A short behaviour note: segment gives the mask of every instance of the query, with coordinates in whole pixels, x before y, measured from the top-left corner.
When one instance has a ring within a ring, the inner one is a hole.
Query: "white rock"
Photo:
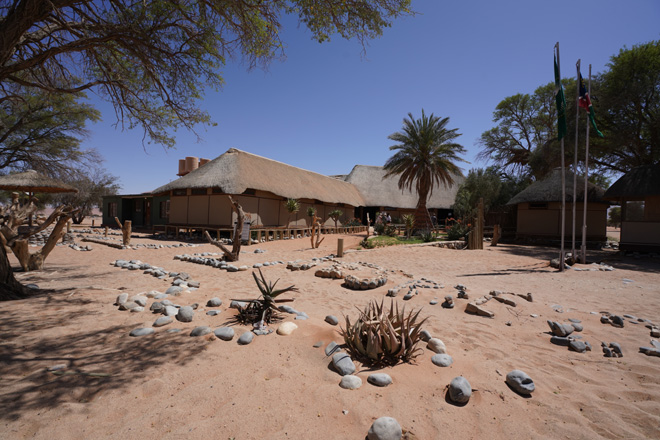
[[[427,348],[439,354],[446,354],[446,347],[443,341],[437,338],[432,338],[428,341]]]
[[[277,332],[278,335],[290,335],[294,330],[298,328],[298,327],[295,323],[291,322],[284,322],[278,327]]]

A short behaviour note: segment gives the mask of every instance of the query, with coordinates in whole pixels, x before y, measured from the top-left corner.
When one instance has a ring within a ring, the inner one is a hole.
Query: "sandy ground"
[[[1,303],[0,337],[0,438],[81,439],[364,439],[373,420],[384,415],[396,418],[412,439],[611,438],[660,438],[660,359],[637,352],[652,339],[644,325],[627,322],[622,329],[599,323],[600,311],[633,315],[660,323],[660,259],[624,257],[612,251],[591,252],[591,259],[613,265],[615,271],[554,271],[546,262],[558,252],[552,249],[502,245],[477,251],[462,251],[416,246],[349,252],[342,261],[373,263],[394,271],[385,287],[367,291],[352,291],[341,287],[341,281],[316,278],[313,270],[293,273],[281,265],[264,268],[265,277],[299,287],[293,307],[310,315],[291,336],[259,336],[247,347],[213,337],[189,337],[191,328],[201,325],[221,327],[235,312],[228,308],[231,298],[258,298],[258,293],[250,271],[233,273],[172,259],[175,254],[218,251],[208,243],[194,248],[121,250],[94,243],[92,252],[81,252],[62,246],[53,251],[42,271],[16,274],[25,283],[36,283],[43,291],[32,299]],[[384,299],[387,289],[410,280],[401,271],[443,283],[444,289],[423,289],[409,301],[397,300],[408,309],[423,307],[422,316],[429,316],[425,328],[444,342],[455,363],[444,369],[431,364],[432,353],[426,347],[415,363],[373,370],[357,363],[363,386],[354,392],[339,387],[340,377],[322,350],[331,341],[343,342],[336,328],[323,321],[327,314],[352,317],[372,299]],[[173,299],[179,305],[200,304],[192,323],[175,322],[146,337],[129,337],[130,330],[151,325],[157,317],[149,312],[133,313],[119,311],[112,303],[120,292],[135,294],[152,290],[164,291],[170,284],[139,272],[112,267],[115,259],[136,259],[174,271],[185,271],[202,284],[200,289]],[[312,250],[307,239],[281,241],[243,248],[240,264],[312,259],[334,253],[338,236],[328,236],[320,249]],[[428,304],[433,298],[456,294],[454,284],[467,285],[471,300],[494,290],[533,294],[533,303],[517,298],[516,308],[490,300],[484,307],[496,313],[493,319],[464,314],[465,300],[458,300],[454,310]],[[546,319],[567,322],[569,317],[583,321],[583,336],[595,349],[582,355],[551,343]],[[468,379],[474,392],[467,406],[457,406],[445,397],[447,384],[459,374]],[[528,399],[513,392],[504,382],[506,373],[521,368],[533,378],[537,389]],[[369,385],[365,379],[374,371],[390,374],[394,383],[385,389]],[[599,342],[620,342],[623,358],[604,358]],[[223,300],[218,317],[205,315],[207,299],[217,296]],[[355,248],[363,236],[344,236],[346,248]],[[47,371],[47,367],[66,364],[63,376]],[[134,243],[156,242],[146,238],[134,238]],[[181,333],[166,333],[169,328],[183,328]],[[249,328],[238,325],[237,336]]]

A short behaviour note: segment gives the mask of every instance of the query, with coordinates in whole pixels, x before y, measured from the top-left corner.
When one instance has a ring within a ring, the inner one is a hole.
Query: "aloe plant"
[[[423,351],[416,346],[421,339],[421,327],[427,318],[418,321],[421,310],[405,313],[405,305],[400,311],[397,303],[391,302],[389,311],[384,309],[383,300],[379,303],[375,300],[370,302],[360,314],[355,322],[351,323],[350,317],[346,316],[346,328],[341,328],[340,332],[351,355],[367,364],[374,365],[388,364],[393,365],[399,362],[410,362]]]
[[[254,271],[252,274],[262,297],[260,299],[240,300],[242,299],[235,300],[248,303],[246,307],[240,308],[237,317],[238,321],[244,323],[252,323],[262,327],[270,322],[277,317],[279,310],[276,303],[290,302],[295,299],[277,299],[282,293],[299,291],[294,285],[281,289],[274,289],[279,279],[272,283],[267,280],[259,267],[259,278]]]

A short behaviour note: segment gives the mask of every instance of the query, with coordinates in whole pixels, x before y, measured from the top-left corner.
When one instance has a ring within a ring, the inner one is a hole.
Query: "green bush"
[[[393,237],[397,236],[397,230],[396,226],[392,225],[385,225],[383,232],[384,235],[388,236]]]
[[[457,221],[447,229],[447,240],[459,240],[465,238],[465,237],[469,231],[469,227],[459,221]]]
[[[420,237],[422,240],[422,241],[426,243],[431,242],[435,240],[435,238],[432,232],[430,231],[422,231],[420,235]]]
[[[346,223],[346,226],[362,226],[362,222],[357,218],[353,218]]]
[[[346,329],[340,329],[348,350],[353,357],[369,365],[394,365],[401,361],[408,362],[412,360],[423,351],[416,346],[421,339],[421,327],[427,318],[417,322],[421,309],[405,314],[405,306],[400,311],[397,303],[391,302],[389,311],[384,309],[382,299],[380,305],[376,300],[372,300],[360,314],[355,322],[351,323],[350,317],[346,316]]]
[[[383,235],[385,228],[385,224],[381,222],[380,223],[376,223],[374,226],[374,233],[378,235]]]
[[[364,249],[373,249],[376,247],[374,242],[373,241],[368,239],[369,238],[365,238],[358,244]]]

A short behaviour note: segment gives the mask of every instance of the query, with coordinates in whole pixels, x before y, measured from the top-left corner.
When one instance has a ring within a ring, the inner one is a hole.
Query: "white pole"
[[[572,210],[572,250],[571,259],[576,262],[576,202],[577,176],[578,154],[578,137],[579,129],[578,131],[579,115],[579,76],[581,60],[579,58],[576,64],[577,73],[576,75],[578,86],[576,96],[576,119],[575,138],[574,153],[573,176],[573,187]]]
[[[589,148],[589,137],[590,125],[589,116],[590,108],[587,113],[586,134],[585,165],[584,180],[584,190],[583,213],[582,235],[581,256],[581,263],[586,265],[586,246],[587,224],[587,207],[588,199],[587,201],[588,183],[588,170]],[[588,92],[590,97],[591,75],[591,63],[589,66],[589,75]]]
[[[565,253],[564,245],[565,233],[565,169],[564,146],[564,137],[563,135],[560,142],[561,144],[561,180],[562,190],[561,213],[561,237],[559,269],[562,273],[564,271]],[[558,41],[556,44],[557,66],[559,80],[561,83],[559,47]]]

